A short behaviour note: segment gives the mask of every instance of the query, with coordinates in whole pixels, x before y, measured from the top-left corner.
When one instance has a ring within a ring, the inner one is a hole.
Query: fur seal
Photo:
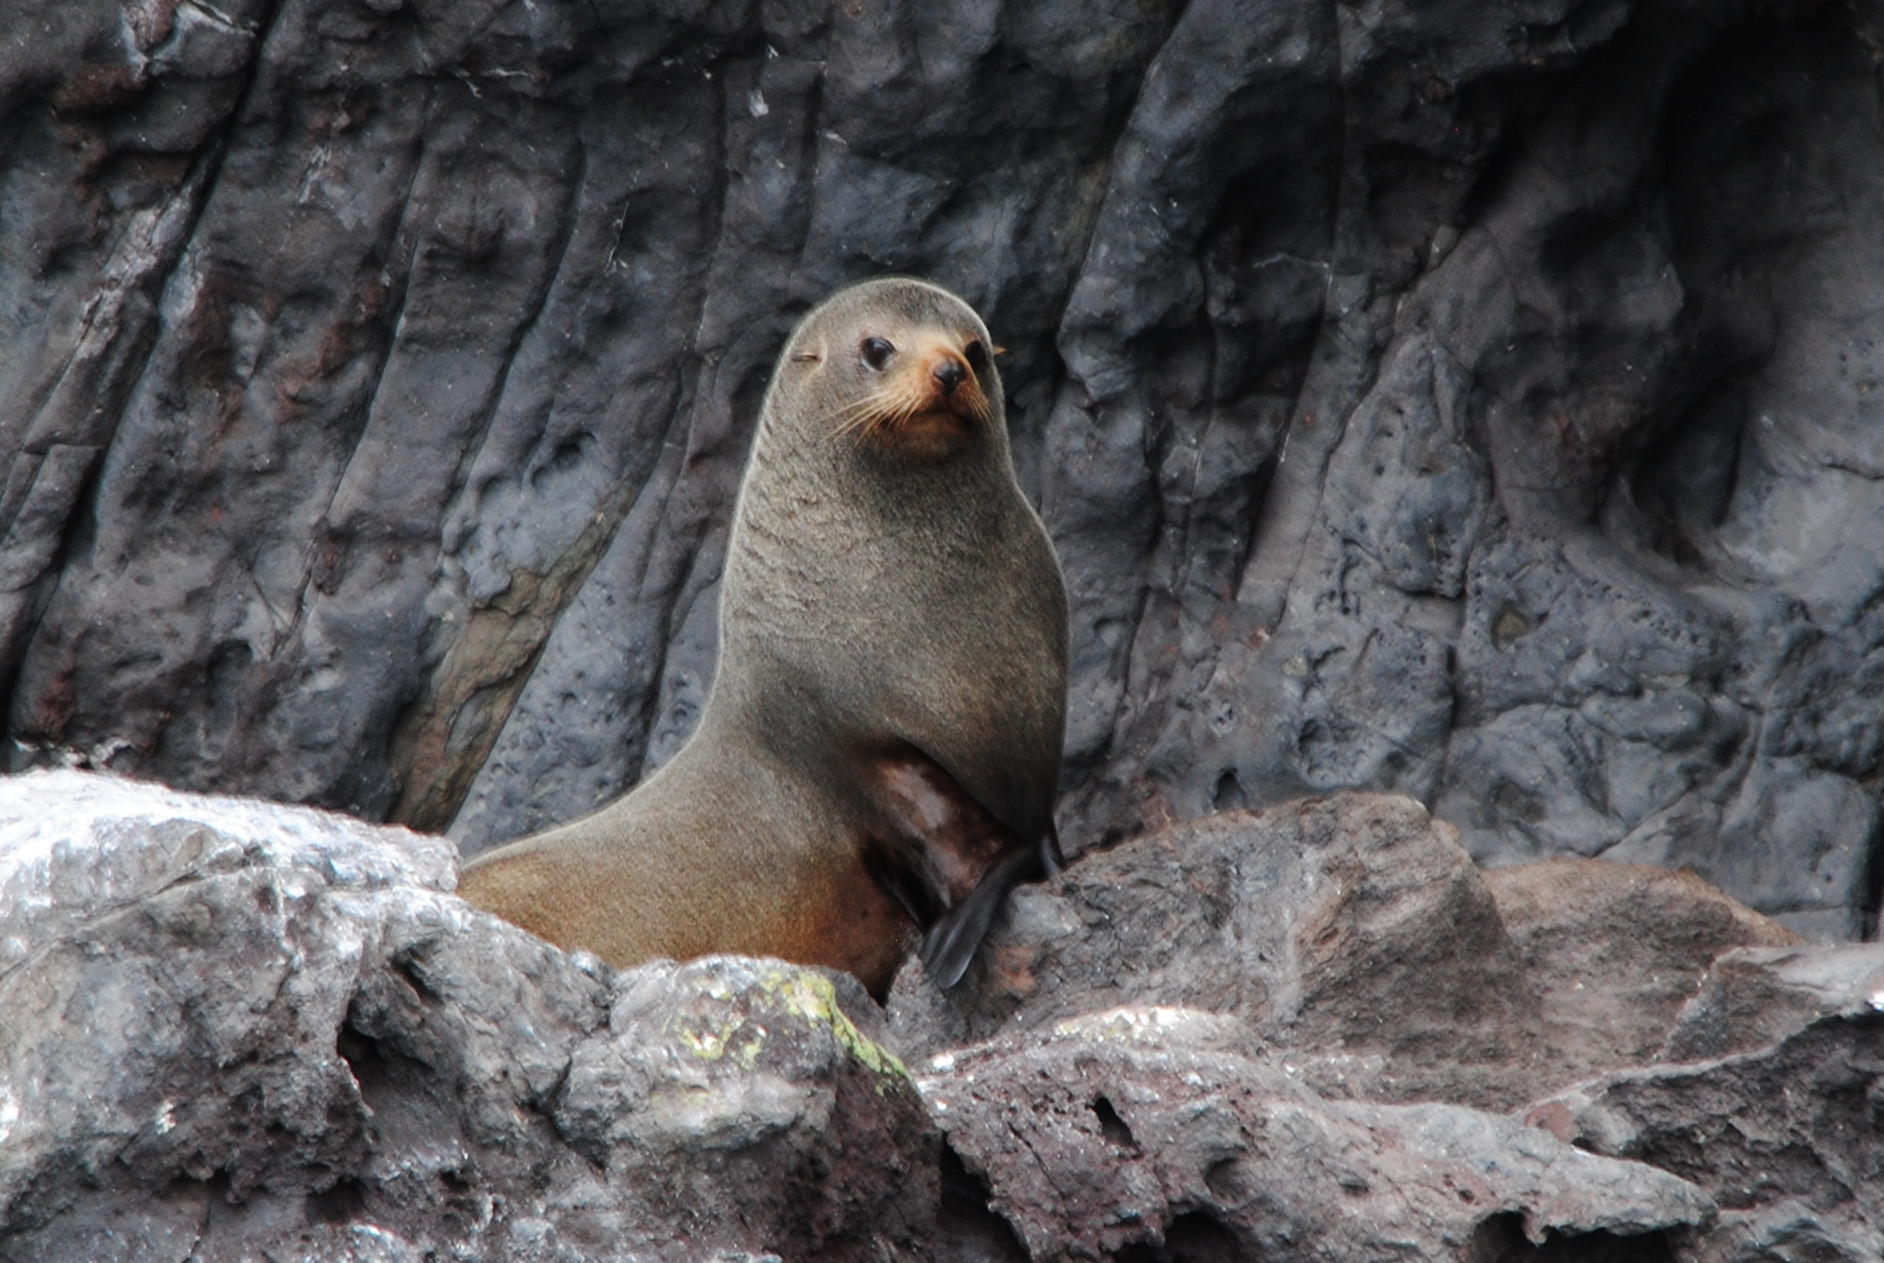
[[[852,971],[879,1000],[913,944],[939,986],[957,983],[1011,887],[1056,872],[1062,863],[1053,818],[1065,718],[1067,637],[1065,585],[1048,534],[1015,480],[992,341],[979,316],[961,299],[927,282],[898,278],[864,282],[833,295],[802,319],[776,364],[736,504],[721,592],[718,670],[694,734],[668,763],[630,792],[590,815],[499,847],[466,865],[459,890],[467,899],[565,948],[590,950],[616,966],[720,952],[766,955]]]

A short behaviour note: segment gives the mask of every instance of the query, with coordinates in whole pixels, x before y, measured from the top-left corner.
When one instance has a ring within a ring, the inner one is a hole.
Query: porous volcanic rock
[[[1670,1062],[1615,1072],[1531,1107],[1527,1119],[1588,1150],[1651,1163],[1707,1190],[1721,1207],[1719,1222],[1686,1257],[1697,1263],[1755,1263],[1764,1259],[1856,1263],[1884,1255],[1884,983],[1884,946],[1746,949],[1724,956],[1670,1040]]]
[[[1453,828],[1405,797],[1348,793],[1174,825],[1085,858],[1048,885],[1020,888],[963,988],[939,993],[912,967],[899,976],[890,1000],[891,1028],[900,1047],[931,1052],[1120,1005],[1179,1005],[1237,1016],[1266,1044],[1290,1050],[1299,1073],[1328,1094],[1393,1101],[1438,1100],[1507,1110],[1598,1072],[1648,1061],[1663,1046],[1718,955],[1731,949],[1797,942],[1797,936],[1689,874],[1572,858],[1481,872],[1466,855]]]
[[[1544,1035],[1562,1064],[1583,1073],[1656,1059],[1677,1026],[1690,1022],[1690,1007],[1703,987],[1718,988],[1718,958],[1737,949],[1781,949],[1800,941],[1795,933],[1744,906],[1690,872],[1560,856],[1531,864],[1486,870],[1484,879],[1547,1017]],[[1756,1029],[1750,1021],[1734,1029]]]
[[[1692,877],[1565,861],[1484,880],[1445,825],[1407,798],[1352,794],[1186,824],[1078,860],[1050,887],[1028,891],[963,992],[924,997],[918,970],[899,980],[886,1017],[851,978],[736,956],[614,970],[480,913],[454,896],[450,842],[308,809],[196,795],[74,771],[0,776],[0,1257],[25,1263],[72,1260],[724,1260],[1374,1259],[1397,1252],[1464,1263],[1744,1263],[1775,1258],[1860,1260],[1876,1241],[1881,947],[1744,945],[1706,964],[1715,947],[1789,936]],[[1576,986],[1612,991],[1626,1031],[1592,1037],[1603,1007],[1564,999]],[[1652,912],[1656,925],[1626,946],[1581,943],[1578,916],[1599,936]],[[1672,1062],[1614,1063],[1653,1038]],[[957,1047],[933,1045],[946,1020],[973,1029]]]
[[[1242,1025],[1185,1009],[1124,1009],[1060,1022],[1049,1034],[1003,1039],[935,1059],[919,1080],[966,1172],[986,1182],[991,1205],[1015,1225],[1028,1253],[1009,1257],[1051,1260],[1144,1257],[1205,1260],[1276,1259],[1363,1263],[1393,1256],[1452,1261],[1513,1258],[1551,1241],[1557,1259],[1666,1259],[1671,1239],[1712,1222],[1713,1202],[1694,1186],[1649,1166],[1598,1158],[1506,1117],[1443,1104],[1394,1105],[1321,1099],[1286,1066],[1263,1056]]]
[[[1884,948],[1872,943],[1796,948],[1749,948],[1725,953],[1716,960],[1694,997],[1685,1005],[1657,1060],[1691,1061],[1762,1048],[1817,1017],[1884,1011]]]
[[[12,1260],[430,1259],[539,1260],[705,1258],[723,1251],[775,1251],[786,1258],[922,1259],[935,1233],[938,1139],[907,1071],[845,1016],[875,1010],[854,980],[733,956],[619,973],[564,953],[457,900],[452,846],[446,840],[260,802],[204,798],[70,772],[0,778],[0,1256]]]

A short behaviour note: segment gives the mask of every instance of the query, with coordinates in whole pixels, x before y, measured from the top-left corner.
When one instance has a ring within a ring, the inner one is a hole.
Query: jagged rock
[[[1422,1096],[1512,1105],[1534,1094],[1479,1081],[1476,1070],[1500,1081],[1528,1060],[1539,1005],[1483,881],[1451,829],[1410,799],[1376,794],[1293,802],[1260,812],[1229,812],[1168,828],[1085,858],[1050,885],[1017,890],[1008,923],[992,937],[962,988],[939,993],[912,967],[900,974],[890,1000],[892,1030],[900,1047],[933,1051],[1124,1004],[1167,1004],[1237,1014],[1267,1041],[1331,1054],[1329,1090],[1399,1099]]]
[[[718,558],[760,388],[790,321],[838,284],[887,269],[929,273],[976,302],[1003,344],[1017,459],[1064,556],[1072,607],[1072,703],[1062,832],[1075,851],[1219,809],[1356,786],[1419,796],[1486,862],[1571,853],[1684,866],[1814,937],[1867,930],[1884,740],[1884,441],[1873,417],[1884,366],[1884,139],[1875,122],[1884,10],[1841,0],[1527,0],[1526,4],[1111,1],[1083,4],[650,3],[10,0],[0,83],[0,661],[7,765],[75,759],[193,788],[252,793],[454,831],[471,848],[579,813],[634,782],[685,735],[711,673]]]
[[[905,1048],[933,1051],[1122,1004],[1174,1004],[1238,1015],[1260,1039],[1296,1052],[1298,1069],[1328,1094],[1396,1100],[1434,1099],[1508,1109],[1597,1072],[1647,1060],[1664,1042],[1716,956],[1734,947],[1798,941],[1790,931],[1736,903],[1692,875],[1595,861],[1563,860],[1481,873],[1449,827],[1408,798],[1342,795],[1179,824],[1088,857],[1050,885],[1020,890],[964,988],[939,994],[912,969],[900,976],[889,1003],[894,1037]]]
[[[906,1070],[845,1016],[875,1011],[856,983],[780,964],[727,957],[618,973],[563,953],[456,900],[452,848],[446,840],[258,802],[198,798],[105,778],[62,772],[0,779],[0,1258],[22,1260],[306,1258],[317,1260],[700,1258],[744,1250],[833,1259],[921,1259],[936,1230],[937,1137]]]
[[[1567,857],[1487,871],[1483,874],[1505,927],[1519,953],[1524,973],[1541,997],[1546,1028],[1543,1037],[1574,1076],[1654,1059],[1721,955],[1734,949],[1795,944],[1799,936],[1726,896],[1691,873]]]
[[[1324,1100],[1306,1087],[1286,1060],[1264,1054],[1244,1025],[1219,1017],[1176,1009],[1120,1009],[938,1057],[919,1074],[922,1089],[968,1174],[985,1182],[991,1204],[1015,1225],[1024,1248],[1005,1257],[1042,1260],[1119,1258],[1368,1261],[1391,1257],[1469,1261],[1523,1257],[1549,1241],[1554,1259],[1667,1259],[1672,1238],[1711,1222],[1714,1205],[1698,1188],[1651,1167],[1586,1154],[1509,1119],[1449,1105],[1396,1105]]]
[[[985,999],[924,1009],[901,978],[888,1020],[850,978],[729,956],[618,971],[560,951],[457,900],[449,842],[305,809],[196,796],[77,771],[0,777],[0,1258],[63,1259],[639,1259],[1380,1258],[1742,1261],[1863,1257],[1876,1235],[1884,948],[1742,948],[1700,973],[1711,947],[1778,932],[1691,877],[1575,863],[1481,879],[1445,825],[1401,797],[1350,795],[1178,826],[1074,863],[1054,886],[1028,891],[974,979]],[[1741,1048],[1732,1057],[1619,1071],[1533,1108],[1533,1126],[1469,1107],[1564,1083],[1672,1023],[1669,1048]],[[1557,1012],[1577,970],[1645,1010],[1623,1037],[1591,1038],[1598,1006]],[[992,1039],[927,1055],[914,1076],[889,1050],[947,1020]],[[1652,912],[1660,929],[1628,947],[1577,942],[1578,912],[1600,933]]]
[[[1884,948],[1873,943],[1809,948],[1752,948],[1726,953],[1715,961],[1697,994],[1687,1003],[1657,1060],[1684,1061],[1723,1056],[1766,1046],[1812,1019],[1827,1015],[1884,1011]]]
[[[1822,948],[1736,953],[1724,961],[1675,1040],[1753,1045],[1728,1056],[1617,1072],[1531,1107],[1526,1119],[1588,1150],[1650,1163],[1707,1189],[1721,1207],[1720,1222],[1684,1255],[1698,1263],[1753,1263],[1761,1259],[1856,1263],[1884,1255],[1884,1000],[1876,985],[1884,967],[1884,947],[1872,946],[1858,960],[1850,949]],[[1721,1024],[1742,1007],[1719,1002],[1724,993],[1757,994],[1778,1004],[1743,1038],[1721,1038]],[[1837,979],[1862,984],[1836,999]]]

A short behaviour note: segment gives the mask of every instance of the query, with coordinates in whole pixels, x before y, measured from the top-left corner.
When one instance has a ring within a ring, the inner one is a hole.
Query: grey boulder
[[[937,1138],[908,1073],[845,1014],[873,1012],[856,983],[770,962],[724,957],[618,973],[558,950],[457,900],[453,848],[445,840],[268,803],[202,798],[74,772],[0,780],[0,1132],[0,1256],[15,1259],[531,1259],[706,1257],[717,1250],[774,1250],[787,1257],[918,1258],[934,1219]]]
[[[1241,1024],[1189,1009],[1119,1009],[1060,1022],[1044,1035],[1004,1039],[933,1059],[919,1077],[925,1095],[966,1169],[988,1182],[992,1206],[1016,1226],[1024,1248],[1011,1259],[1153,1258],[1314,1260],[1358,1263],[1392,1257],[1467,1260],[1519,1257],[1550,1242],[1560,1258],[1648,1257],[1681,1230],[1701,1228],[1713,1219],[1713,1202],[1696,1186],[1651,1167],[1587,1154],[1510,1118],[1446,1104],[1391,1105],[1326,1099],[1307,1088],[1286,1057],[1264,1052]]]

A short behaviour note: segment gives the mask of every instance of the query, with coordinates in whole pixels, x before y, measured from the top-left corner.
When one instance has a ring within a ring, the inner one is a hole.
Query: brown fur
[[[1059,858],[1052,823],[1065,704],[1065,595],[1050,542],[1014,480],[992,343],[980,321],[961,300],[919,280],[870,281],[837,294],[806,317],[788,343],[771,384],[736,511],[721,600],[720,667],[697,730],[672,761],[629,794],[589,816],[493,850],[465,867],[464,897],[565,947],[590,949],[615,965],[717,952],[761,954],[850,970],[880,997],[918,935],[933,976],[954,983],[1012,883],[1053,870]]]

